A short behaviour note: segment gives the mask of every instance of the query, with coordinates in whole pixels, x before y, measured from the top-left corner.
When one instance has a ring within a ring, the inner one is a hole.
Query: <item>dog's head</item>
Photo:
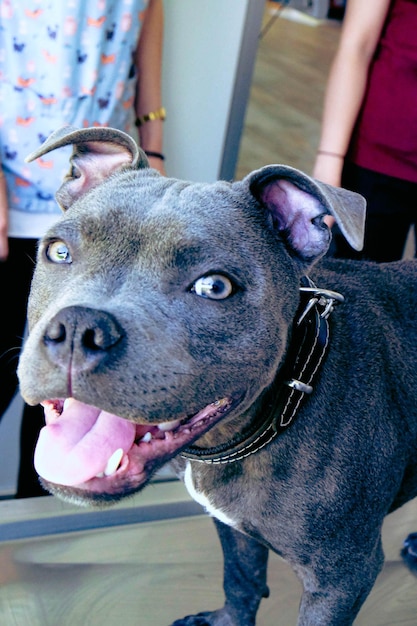
[[[272,384],[285,354],[289,332],[299,300],[299,280],[327,250],[331,236],[323,217],[332,213],[353,247],[361,247],[365,202],[359,195],[319,183],[293,168],[276,164],[260,169],[239,182],[191,183],[163,177],[147,167],[146,157],[130,137],[114,129],[98,128],[79,130],[67,128],[54,134],[31,158],[67,144],[75,144],[70,172],[56,197],[64,212],[62,218],[47,232],[40,245],[28,310],[30,331],[19,365],[20,390],[27,402],[44,404],[47,424],[40,436],[35,457],[36,467],[51,492],[80,501],[111,501],[142,488],[155,470],[195,440],[208,445],[218,442],[252,417],[266,389]]]

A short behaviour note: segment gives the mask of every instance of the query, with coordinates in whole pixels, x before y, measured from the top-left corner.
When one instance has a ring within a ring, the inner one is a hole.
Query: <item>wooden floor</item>
[[[132,513],[140,516],[140,511],[151,499],[173,505],[178,497],[178,507],[183,507],[188,497],[182,483],[157,483],[138,496],[127,510],[119,510],[119,525],[105,525],[100,518],[105,512],[95,513],[94,528],[88,530],[83,520],[89,513],[80,514],[78,509],[48,497],[0,503],[0,626],[113,626],[120,623],[124,626],[167,626],[177,619],[191,613],[219,608],[224,602],[222,587],[222,554],[212,521],[206,514],[176,518],[174,506],[168,509],[165,518],[137,523],[128,523]],[[417,501],[413,501],[386,519],[383,534],[386,562],[373,590],[355,622],[355,626],[415,626],[417,622],[417,580],[404,566],[399,556],[403,539],[417,528]],[[291,569],[277,555],[271,554],[268,573],[271,597],[262,601],[257,626],[295,626],[301,588]],[[4,535],[13,531],[10,520],[30,536],[25,539],[4,542]],[[72,514],[67,526],[84,529],[77,532],[64,532],[53,529],[54,523]],[[50,535],[41,536],[46,527]]]
[[[221,550],[211,521],[207,516],[194,516],[60,533],[16,539],[5,541],[5,531],[14,532],[20,523],[30,536],[36,520],[50,529],[52,512],[56,517],[60,504],[53,498],[39,498],[34,501],[0,501],[0,626],[112,626],[119,623],[125,626],[167,626],[175,619],[192,612],[219,607],[223,603]],[[330,62],[341,29],[337,21],[308,25],[281,18],[269,23],[270,15],[266,14],[264,24],[270,26],[261,40],[238,166],[237,178],[268,163],[285,163],[310,172],[318,140],[323,92]],[[417,580],[404,566],[399,556],[403,540],[409,533],[417,530],[417,500],[387,518],[383,534],[386,564],[356,622],[356,626],[417,626]],[[300,595],[300,586],[289,567],[277,555],[272,555],[269,570],[270,598],[262,602],[257,626],[295,626]],[[183,486],[178,483],[164,483],[147,488],[141,498],[154,494],[159,502],[166,502]]]
[[[310,18],[312,25],[308,25],[280,17],[275,19],[266,11],[264,21],[264,33],[260,40],[253,80],[235,177],[239,179],[251,171],[270,163],[280,163],[290,165],[309,173],[312,169],[319,139],[323,97],[328,72],[340,33],[340,21],[318,21]],[[275,2],[268,6],[277,6]]]

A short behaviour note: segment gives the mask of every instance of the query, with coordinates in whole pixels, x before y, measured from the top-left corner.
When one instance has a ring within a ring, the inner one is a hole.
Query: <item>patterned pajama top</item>
[[[61,149],[51,153],[33,163],[26,164],[23,159],[41,144],[54,131],[67,124],[77,127],[100,125],[116,127],[129,133],[134,133],[134,103],[136,80],[133,56],[137,46],[146,0],[0,0],[0,157],[8,188],[10,220],[9,237],[38,238],[60,216],[60,210],[53,197],[69,167],[68,159],[71,149]]]

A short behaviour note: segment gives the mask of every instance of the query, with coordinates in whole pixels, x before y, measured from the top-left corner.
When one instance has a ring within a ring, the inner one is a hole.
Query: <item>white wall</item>
[[[213,182],[221,176],[223,154],[234,115],[239,117],[237,127],[243,121],[264,5],[264,0],[165,0],[165,32],[163,86],[163,97],[167,112],[164,135],[165,139],[166,166],[168,175],[188,180]],[[234,172],[235,162],[228,163],[228,171]],[[236,88],[239,88],[240,102],[235,103]],[[237,145],[240,139],[236,133],[232,139]],[[238,144],[231,159],[237,158]]]

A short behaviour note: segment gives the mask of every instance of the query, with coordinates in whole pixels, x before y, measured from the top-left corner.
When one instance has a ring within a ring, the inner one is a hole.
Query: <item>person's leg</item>
[[[414,221],[412,202],[410,202],[410,193],[415,184],[381,174],[347,163],[344,169],[342,184],[345,188],[355,191],[364,196],[367,201],[367,207],[364,249],[359,253],[355,252],[344,240],[339,231],[335,230],[332,256],[340,258],[366,259],[380,262],[385,262],[398,260],[402,258],[407,236],[410,226]]]
[[[31,239],[21,239],[9,238],[9,258],[0,264],[0,284],[3,305],[2,309],[3,321],[0,331],[0,419],[7,409],[18,389],[18,381],[16,371],[21,348],[25,334],[27,304],[36,256],[37,240]],[[47,494],[39,484],[37,476],[33,466],[33,450],[41,426],[44,422],[42,407],[30,407],[25,404],[23,412],[20,447],[20,460],[18,497],[28,497]]]
[[[27,301],[33,272],[37,240],[21,239],[9,239],[9,256],[7,260],[0,263],[0,287],[2,295],[2,323],[0,331],[0,417],[6,411],[18,388],[18,383],[16,371],[25,330]]]
[[[415,252],[414,253],[414,257],[417,258],[417,214],[416,216],[416,220],[415,218],[413,227],[414,233],[414,248]],[[417,213],[417,201],[416,203],[416,215]]]
[[[18,479],[16,498],[24,498],[50,495],[41,485],[37,474],[34,468],[34,453],[39,433],[45,422],[43,409],[40,405],[32,406],[25,404],[24,406],[20,436],[20,455]]]

